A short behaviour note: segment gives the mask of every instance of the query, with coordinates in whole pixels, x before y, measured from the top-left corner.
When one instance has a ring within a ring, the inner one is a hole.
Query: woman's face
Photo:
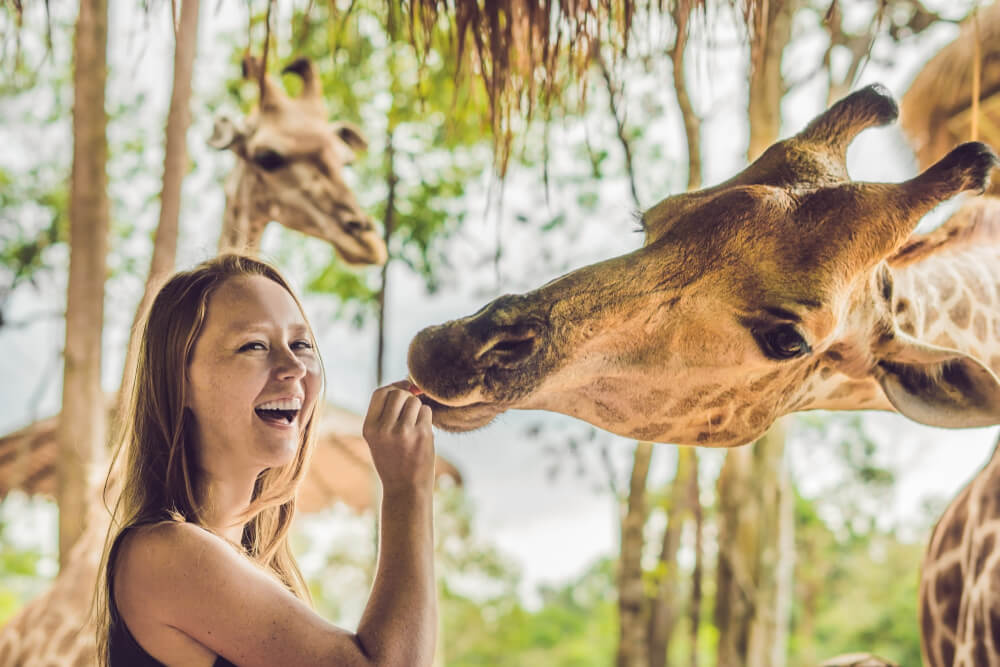
[[[208,299],[206,319],[186,372],[189,385],[187,406],[194,415],[202,466],[210,470],[261,469],[287,464],[292,460],[302,439],[302,430],[315,402],[321,383],[320,363],[307,324],[294,299],[282,286],[263,276],[253,275],[227,279]]]

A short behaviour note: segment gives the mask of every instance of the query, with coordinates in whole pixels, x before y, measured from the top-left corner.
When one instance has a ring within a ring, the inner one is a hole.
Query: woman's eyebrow
[[[265,321],[233,321],[226,328],[227,333],[234,334],[249,331],[269,330],[275,328],[274,322]],[[303,322],[297,322],[292,324],[288,327],[289,331],[297,334],[308,333],[310,328]]]
[[[239,320],[230,322],[226,329],[227,333],[237,333],[249,330],[257,330],[269,328],[271,324],[261,321],[242,321]]]

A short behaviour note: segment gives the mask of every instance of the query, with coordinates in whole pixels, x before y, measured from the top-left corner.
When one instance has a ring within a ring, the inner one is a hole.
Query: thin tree
[[[59,553],[61,563],[84,529],[88,496],[90,468],[105,439],[105,408],[100,378],[104,288],[109,225],[109,211],[106,168],[108,155],[105,106],[107,33],[108,15],[106,0],[81,0],[75,31],[74,59],[73,152],[70,191],[70,257],[67,295],[62,414],[58,431],[57,501],[59,509]]]
[[[175,268],[183,180],[188,168],[187,134],[191,121],[190,105],[192,92],[192,81],[199,25],[200,0],[181,0],[179,18],[173,17],[175,44],[172,91],[165,132],[165,148],[159,218],[155,233],[153,250],[143,296],[134,316],[122,377],[119,404],[130,394],[132,379],[130,371],[134,364],[137,351],[137,329],[152,298],[163,279]]]
[[[717,572],[716,622],[720,635],[718,667],[781,667],[785,664],[786,640],[790,620],[793,512],[791,486],[784,464],[785,437],[779,422],[755,444],[728,452],[718,483],[719,542]],[[750,162],[778,139],[781,121],[780,104],[786,89],[781,70],[782,55],[791,38],[792,19],[798,7],[797,0],[786,1],[758,7],[748,21],[761,39],[752,42],[748,106],[750,133],[747,158]]]

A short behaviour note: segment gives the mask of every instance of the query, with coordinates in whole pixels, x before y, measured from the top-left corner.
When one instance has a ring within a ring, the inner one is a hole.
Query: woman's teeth
[[[255,412],[264,420],[280,423],[291,424],[301,408],[302,400],[297,398],[272,401],[268,402],[256,407]]]
[[[256,406],[257,410],[297,410],[301,409],[302,401],[300,398],[293,398],[291,399],[286,399],[271,401]]]

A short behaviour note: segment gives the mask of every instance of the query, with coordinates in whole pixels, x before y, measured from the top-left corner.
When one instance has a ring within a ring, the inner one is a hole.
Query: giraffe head
[[[303,57],[284,67],[283,73],[294,73],[302,79],[302,91],[297,97],[289,97],[274,80],[262,74],[259,62],[250,55],[243,60],[243,76],[260,82],[260,99],[257,108],[245,119],[234,119],[225,115],[218,116],[209,144],[215,148],[232,150],[240,160],[233,191],[250,193],[253,201],[244,202],[245,214],[260,217],[254,224],[262,226],[273,219],[287,227],[327,241],[333,245],[344,260],[354,264],[383,264],[386,258],[386,247],[372,220],[360,207],[354,194],[342,177],[342,169],[354,160],[357,152],[367,148],[367,141],[358,127],[348,122],[329,122],[321,91],[321,83],[312,63]],[[240,187],[249,182],[253,187]]]
[[[905,241],[920,218],[940,202],[966,190],[982,190],[997,158],[983,143],[964,144],[912,180],[894,184],[851,182],[844,163],[848,144],[863,129],[895,120],[898,107],[884,87],[874,85],[849,95],[812,121],[801,133],[772,145],[760,158],[730,180],[704,190],[669,197],[642,214],[646,243],[631,253],[578,269],[526,294],[501,296],[471,316],[422,330],[411,342],[408,361],[412,381],[421,388],[440,428],[461,431],[480,427],[508,408],[539,409],[568,414],[629,438],[731,447],[753,440],[783,413],[819,407],[866,407],[856,403],[831,405],[818,380],[820,375],[867,389],[870,408],[885,402],[913,419],[930,424],[969,426],[1000,422],[1000,382],[987,366],[962,352],[921,343],[899,328],[892,306],[892,275],[885,260]]]

